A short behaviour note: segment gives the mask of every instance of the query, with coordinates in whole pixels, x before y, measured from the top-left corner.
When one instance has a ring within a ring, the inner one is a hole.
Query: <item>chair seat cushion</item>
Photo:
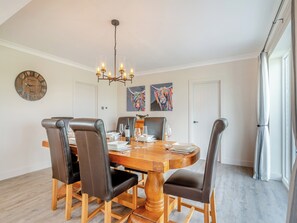
[[[197,201],[203,202],[203,196],[202,192],[204,175],[202,174],[183,169],[180,169],[173,173],[164,184],[163,189],[165,194],[173,195],[176,196],[192,200]]]
[[[113,197],[115,197],[119,195],[125,191],[138,184],[138,176],[135,174],[124,171],[119,170],[111,168],[112,185],[113,189]]]

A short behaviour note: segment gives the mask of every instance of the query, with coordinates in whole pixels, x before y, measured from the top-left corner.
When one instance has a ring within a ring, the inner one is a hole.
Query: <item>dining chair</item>
[[[133,188],[132,202],[129,205],[125,204],[132,209],[136,209],[137,205],[137,190],[138,176],[134,174],[116,169],[110,168],[110,163],[105,130],[103,121],[100,119],[93,119],[84,118],[80,119],[74,119],[70,121],[70,127],[74,130],[77,144],[81,178],[82,190],[82,223],[86,223],[102,210],[104,213],[104,223],[111,223],[111,217],[118,219],[122,222],[126,220],[132,211],[122,216],[111,212],[111,205],[114,198],[116,200],[117,196],[131,188]],[[89,214],[88,211],[88,200],[89,196],[93,196],[102,200],[104,204]]]
[[[119,132],[119,128],[120,124],[123,124],[124,127],[127,123],[129,119],[130,135],[130,137],[133,137],[135,125],[136,119],[137,118],[132,116],[128,116],[126,117],[119,117],[117,123],[117,127],[116,131]]]
[[[147,126],[149,136],[150,135],[154,135],[154,137],[158,140],[165,140],[165,134],[166,118],[164,117],[146,117],[144,120],[144,126]]]
[[[65,124],[64,120],[56,119],[42,119],[42,125],[46,130],[49,144],[51,160],[52,168],[52,203],[51,207],[53,211],[57,209],[57,201],[63,198],[66,198],[65,205],[65,217],[68,221],[71,217],[71,211],[81,205],[81,202],[79,202],[72,206],[72,199],[73,197],[81,201],[81,196],[78,193],[80,189],[80,183],[79,185],[80,177],[79,164],[74,153],[73,155],[69,146]],[[58,181],[59,181],[65,184],[58,188]],[[59,191],[63,191],[66,186],[66,193],[59,193]]]
[[[178,170],[170,176],[163,186],[164,196],[164,222],[167,223],[169,220],[170,209],[169,208],[170,204],[170,200],[169,195],[177,196],[178,211],[181,211],[181,207],[184,206],[191,209],[186,218],[185,222],[189,222],[192,215],[195,210],[204,214],[204,223],[208,223],[211,215],[212,223],[216,223],[215,195],[215,185],[217,162],[218,153],[220,145],[222,134],[228,125],[227,119],[223,119],[218,119],[214,122],[210,138],[209,146],[205,164],[205,169],[204,174],[199,173],[184,169]],[[204,204],[204,209],[184,202],[182,202],[182,198],[188,199],[200,202]]]

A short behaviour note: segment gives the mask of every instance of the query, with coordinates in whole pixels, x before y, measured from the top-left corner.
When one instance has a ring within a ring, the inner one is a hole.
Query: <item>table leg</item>
[[[149,171],[145,186],[146,201],[145,205],[145,209],[152,212],[156,212],[163,211],[164,207],[164,201],[163,188],[164,180],[163,173]]]
[[[146,200],[145,205],[138,208],[132,213],[130,217],[128,222],[136,223],[140,223],[149,222],[149,223],[156,222],[163,222],[163,218],[164,202],[163,186],[164,182],[163,173],[157,172],[149,171],[145,185]]]

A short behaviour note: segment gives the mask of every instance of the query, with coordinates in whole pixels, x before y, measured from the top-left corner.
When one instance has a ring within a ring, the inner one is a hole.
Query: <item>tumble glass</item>
[[[143,135],[145,138],[148,134],[148,131],[147,126],[144,126],[143,129]]]
[[[136,142],[138,142],[138,138],[141,136],[141,132],[140,128],[135,128],[134,131],[134,137]]]
[[[121,124],[120,123],[119,128],[120,137],[122,137],[122,135],[124,131],[124,126],[125,125]]]

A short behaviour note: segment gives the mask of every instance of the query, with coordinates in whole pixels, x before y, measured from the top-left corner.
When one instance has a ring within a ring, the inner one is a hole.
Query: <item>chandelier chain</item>
[[[116,50],[117,44],[117,40],[116,36],[117,26],[115,26],[114,41],[115,41],[114,48],[114,74],[116,77],[116,71],[117,73],[116,67],[116,63],[117,49]]]

